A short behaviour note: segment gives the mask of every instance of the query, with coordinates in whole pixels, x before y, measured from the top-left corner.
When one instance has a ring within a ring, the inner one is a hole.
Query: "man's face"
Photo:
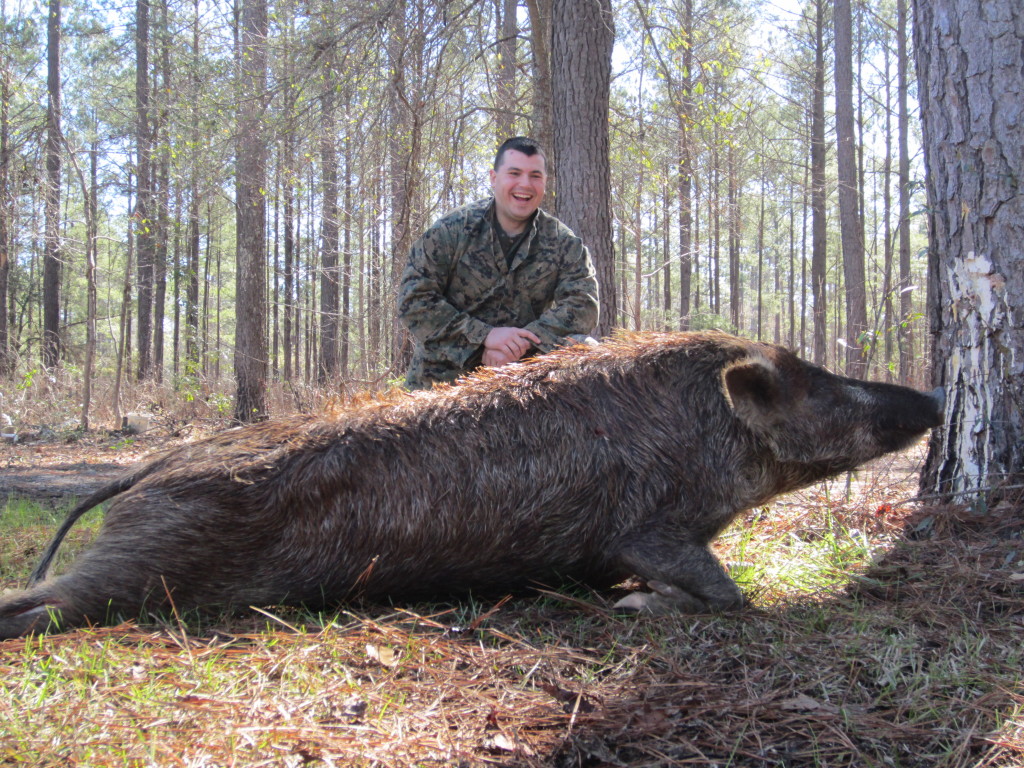
[[[546,169],[544,157],[539,153],[529,156],[516,150],[509,149],[504,152],[499,169],[490,171],[490,180],[495,199],[497,218],[503,229],[510,234],[519,233],[540,205],[546,189]]]

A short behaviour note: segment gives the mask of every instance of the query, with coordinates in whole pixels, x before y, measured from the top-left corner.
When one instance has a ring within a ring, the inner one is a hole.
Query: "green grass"
[[[64,519],[68,511],[78,503],[72,498],[54,508],[28,499],[10,498],[0,504],[0,588],[12,588],[21,584],[35,565],[56,529]],[[54,571],[61,571],[96,533],[102,521],[102,514],[97,511],[91,511],[82,517],[66,538],[54,561]]]
[[[50,508],[28,499],[9,498],[0,508],[0,531],[6,534],[10,534],[31,526],[53,526],[59,523],[65,512],[73,506],[71,502],[56,509]]]

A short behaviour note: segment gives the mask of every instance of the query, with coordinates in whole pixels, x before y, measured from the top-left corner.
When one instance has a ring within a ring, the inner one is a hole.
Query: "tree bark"
[[[117,346],[117,358],[115,368],[115,377],[112,398],[112,408],[116,427],[120,429],[121,415],[121,400],[120,395],[125,366],[130,357],[130,341],[131,331],[130,326],[131,276],[134,259],[134,246],[135,240],[132,236],[129,225],[127,253],[124,276],[122,284]],[[131,192],[131,176],[128,177],[129,196]]]
[[[266,385],[268,358],[266,326],[267,308],[265,268],[266,264],[265,201],[267,146],[262,120],[263,106],[266,95],[267,55],[266,47],[268,20],[266,0],[244,0],[241,11],[240,108],[237,145],[236,220],[237,243],[236,248],[236,333],[234,363],[236,387],[235,419],[241,423],[266,419]]]
[[[665,179],[662,188],[662,239],[663,243],[662,268],[664,273],[663,280],[663,297],[662,330],[667,331],[671,330],[674,324],[671,319],[673,303],[672,280],[673,273],[672,269],[673,255],[671,249],[672,240],[671,235],[672,224],[671,217],[673,208],[672,203],[673,190],[669,179]],[[689,274],[686,278],[687,292],[689,289]]]
[[[813,309],[813,357],[815,364],[824,366],[827,360],[827,343],[826,336],[827,310],[825,284],[827,235],[826,228],[826,175],[824,31],[825,23],[824,0],[815,0],[815,50],[814,83],[811,116],[811,209],[812,213],[811,262],[811,277]]]
[[[685,42],[682,54],[682,69],[680,102],[681,110],[677,116],[679,135],[678,191],[679,203],[679,258],[680,272],[679,331],[689,330],[691,321],[690,294],[695,257],[697,250],[694,246],[692,207],[693,187],[693,142],[690,135],[690,127],[693,120],[693,89],[694,85],[693,68],[693,0],[684,0],[683,7],[682,32]]]
[[[298,369],[297,360],[298,313],[295,287],[296,193],[297,164],[296,149],[296,118],[297,88],[295,72],[296,47],[293,41],[295,22],[295,15],[290,13],[285,17],[284,74],[283,120],[284,130],[281,139],[280,170],[282,178],[283,213],[283,243],[284,259],[283,268],[282,323],[282,380],[291,383]]]
[[[760,168],[760,197],[758,215],[758,223],[756,243],[757,261],[756,286],[756,318],[754,331],[758,341],[762,340],[764,331],[762,325],[764,321],[764,265],[766,257],[765,252],[765,200],[767,193],[767,184],[764,157],[764,141],[762,137]],[[777,330],[774,342],[778,343]]]
[[[168,0],[161,0],[159,7],[160,13],[157,35],[160,51],[160,76],[158,106],[152,137],[152,146],[163,145],[159,152],[155,153],[153,162],[155,223],[154,233],[153,298],[153,312],[152,331],[153,345],[151,378],[158,383],[163,381],[165,337],[164,333],[169,245],[171,240],[171,149],[172,143],[169,100],[173,87],[171,73],[171,33],[168,17]],[[157,78],[154,71],[154,83]]]
[[[412,209],[417,182],[420,132],[418,114],[421,104],[414,91],[418,83],[408,83],[407,72],[416,56],[415,47],[422,47],[422,33],[418,31],[410,36],[407,18],[409,0],[396,0],[390,17],[386,43],[390,73],[388,113],[390,120],[388,146],[393,250],[390,265],[386,308],[383,313],[391,322],[391,363],[394,370],[406,370],[411,356],[411,346],[407,330],[398,320],[394,310],[398,284],[416,234],[412,228]]]
[[[911,318],[913,294],[911,273],[910,228],[910,174],[909,131],[910,117],[908,108],[909,70],[910,61],[907,50],[907,0],[897,0],[897,42],[898,116],[897,122],[898,146],[898,207],[899,215],[898,238],[898,259],[900,320],[898,324],[899,378],[904,384],[909,383],[912,369],[914,340]]]
[[[199,95],[202,87],[200,67],[200,36],[199,27],[200,19],[199,0],[194,0],[192,24],[192,69],[190,80],[192,98],[190,106],[190,133],[193,150],[190,159],[186,233],[185,280],[185,362],[184,369],[186,376],[196,376],[200,369],[199,278],[200,274],[200,194],[199,179],[201,136]]]
[[[99,194],[98,175],[98,142],[94,141],[89,149],[89,184],[86,203],[86,281],[87,285],[86,318],[87,339],[83,373],[81,427],[84,432],[90,430],[90,415],[95,354],[96,350],[97,298],[96,272],[97,268],[98,226],[98,198]]]
[[[929,251],[930,280],[929,317],[933,341],[933,380],[946,391],[946,426],[933,435],[922,481],[923,489],[980,508],[1011,495],[1020,500],[1024,483],[1024,200],[1018,181],[1024,176],[1021,106],[1024,101],[1024,36],[1017,0],[913,0],[914,42],[918,72],[931,237]]]
[[[137,379],[141,381],[152,377],[152,346],[155,245],[155,226],[153,205],[152,142],[149,121],[149,0],[136,0],[136,78],[135,83],[136,117],[137,180],[138,188],[134,220],[136,236],[137,268]]]
[[[847,374],[862,379],[866,373],[865,347],[867,326],[864,250],[859,209],[853,95],[852,16],[850,0],[835,0],[834,6],[837,149],[839,213],[845,284],[847,332],[846,343]]]
[[[353,138],[348,128],[344,140],[344,176],[343,197],[344,223],[343,232],[341,276],[340,339],[340,372],[343,377],[348,376],[350,363],[351,294],[352,272],[352,243],[351,245],[354,177],[353,166]]]
[[[558,159],[558,216],[587,244],[594,262],[600,289],[600,318],[597,333],[603,336],[610,332],[618,316],[610,199],[610,148],[608,124],[612,49],[614,34],[611,0],[555,0],[552,4],[552,64],[554,136],[555,155]]]
[[[636,192],[633,222],[633,229],[635,253],[633,291],[633,331],[641,331],[643,314],[642,300],[644,277],[644,243],[643,232],[645,215],[644,194],[646,158],[642,154],[646,139],[643,106],[643,70],[641,67],[637,89],[637,142],[641,157],[636,172]],[[644,43],[641,42],[641,61],[644,55]]]
[[[323,75],[323,91],[321,95],[321,135],[322,205],[321,228],[320,363],[318,370],[318,383],[323,384],[335,380],[339,373],[339,282],[338,278],[339,246],[338,170],[336,138],[335,97],[336,72],[333,65],[334,57],[333,50],[325,53]],[[326,9],[321,11],[326,17]]]
[[[710,222],[708,241],[708,269],[709,275],[708,298],[708,306],[711,314],[721,314],[721,198],[721,170],[720,127],[716,124],[713,128],[711,155],[710,182],[707,196],[708,216]]]
[[[8,319],[10,260],[9,241],[13,194],[11,186],[10,112],[11,92],[11,74],[10,70],[11,54],[7,39],[7,23],[6,0],[0,0],[0,47],[4,60],[0,75],[0,378],[10,375],[13,371],[14,363]]]
[[[554,139],[551,58],[552,35],[551,24],[552,0],[526,0],[530,18],[533,67],[533,93],[532,118],[530,128],[533,138],[538,141],[547,153],[548,178],[545,208],[554,215],[558,215],[557,183],[558,161]]]
[[[741,332],[742,287],[740,258],[741,242],[741,230],[740,189],[735,144],[729,143],[726,152],[728,231],[729,295],[730,321],[735,332]]]
[[[516,0],[495,0],[495,8],[497,39],[497,68],[495,94],[496,102],[494,110],[497,144],[514,135],[516,108],[516,55],[518,30],[516,14],[518,4]]]
[[[60,237],[60,208],[62,160],[61,151],[61,0],[50,0],[48,7],[47,46],[47,121],[45,149],[46,162],[43,303],[43,364],[47,367],[57,366],[62,354],[59,331],[62,260]]]

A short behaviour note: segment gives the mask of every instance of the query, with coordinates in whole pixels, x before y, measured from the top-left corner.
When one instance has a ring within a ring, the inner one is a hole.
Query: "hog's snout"
[[[940,426],[944,419],[945,394],[941,386],[929,392],[921,391],[896,385],[869,384],[872,390],[873,402],[860,416],[871,429],[880,454],[904,448],[929,430]]]
[[[939,386],[928,392],[920,392],[918,396],[923,396],[925,405],[917,409],[910,408],[906,417],[909,422],[916,422],[919,429],[928,429],[940,426],[944,422],[945,402],[946,398],[944,388]],[[917,413],[916,419],[911,415]]]

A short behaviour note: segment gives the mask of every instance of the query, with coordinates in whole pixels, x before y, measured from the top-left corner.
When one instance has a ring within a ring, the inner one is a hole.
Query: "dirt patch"
[[[0,502],[10,498],[21,498],[51,506],[63,504],[70,500],[83,498],[157,452],[183,444],[196,436],[155,433],[130,437],[119,433],[97,433],[86,436],[62,435],[44,430],[38,434],[22,437],[17,443],[0,442]]]
[[[47,466],[25,467],[6,467],[0,470],[0,498],[25,498],[41,503],[55,504],[71,498],[82,498],[92,493],[125,471],[126,467],[113,463],[91,463],[79,462]]]

